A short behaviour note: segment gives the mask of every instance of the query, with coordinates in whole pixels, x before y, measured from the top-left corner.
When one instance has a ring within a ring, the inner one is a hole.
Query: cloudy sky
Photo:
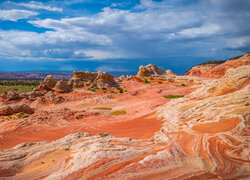
[[[165,69],[171,69],[179,74],[183,73],[193,65],[210,60],[221,60],[237,56],[250,51],[250,0],[46,0],[40,1],[0,0],[0,71],[66,71],[81,70],[96,71],[101,70],[116,73],[133,73],[137,71],[139,66],[153,63]]]

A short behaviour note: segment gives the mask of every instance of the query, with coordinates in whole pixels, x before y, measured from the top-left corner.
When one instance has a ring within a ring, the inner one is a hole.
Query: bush
[[[81,119],[85,116],[81,115],[78,115],[77,114],[76,119]]]
[[[112,110],[112,108],[104,107],[96,107],[93,109],[102,110]]]
[[[187,85],[183,84],[180,86],[184,86],[183,87]]]
[[[162,81],[158,81],[158,84],[163,84],[163,82]]]
[[[97,91],[93,88],[89,88],[87,89],[93,92],[95,92]]]
[[[125,110],[116,110],[118,111],[114,111],[110,114],[113,115],[123,115],[127,113]]]
[[[164,97],[170,99],[181,98],[185,96],[183,95],[166,95],[162,97]]]
[[[103,90],[108,90],[104,87],[100,88]]]
[[[146,78],[144,81],[145,85],[146,84],[150,83]]]

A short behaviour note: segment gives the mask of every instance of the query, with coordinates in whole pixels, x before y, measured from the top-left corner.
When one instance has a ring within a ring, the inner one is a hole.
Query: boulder
[[[20,93],[18,93],[14,91],[9,91],[11,92],[8,92],[6,97],[5,98],[9,100],[16,100],[20,98]]]
[[[137,74],[137,77],[144,78],[151,78],[155,77],[164,76],[166,75],[166,71],[152,64],[150,64],[146,66],[141,66],[140,65],[139,70]]]
[[[176,74],[172,71],[169,69],[167,70],[166,71],[166,75],[169,76],[177,76],[177,74]]]
[[[54,90],[60,93],[69,92],[72,90],[70,85],[65,82],[64,80],[61,80],[57,82],[54,88]]]
[[[0,108],[0,116],[4,116],[13,114],[13,109],[9,106],[3,106],[1,107]]]
[[[54,88],[56,84],[56,79],[55,81],[52,75],[47,75],[43,81],[38,88],[40,90],[50,90]]]
[[[64,100],[64,98],[53,93],[55,92],[52,91],[50,91],[43,96],[43,101],[46,102],[52,103],[55,104],[62,103]]]
[[[122,82],[124,80],[130,80],[134,77],[131,75],[123,75],[117,78],[118,83],[119,82]]]
[[[22,104],[20,105],[8,106],[4,106],[0,107],[0,116],[12,115],[12,114],[21,112],[29,114],[33,114],[34,112],[34,110],[27,105],[26,104]]]

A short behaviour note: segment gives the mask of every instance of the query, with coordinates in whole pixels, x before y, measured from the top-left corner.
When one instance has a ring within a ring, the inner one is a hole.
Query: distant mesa
[[[7,79],[5,80],[12,79],[29,79],[27,80],[36,79],[44,79],[48,74],[48,72],[35,73],[29,72],[31,73],[23,73],[19,72],[21,73],[4,72],[0,72],[0,79]],[[60,79],[67,80],[71,78],[73,76],[70,74],[63,73],[57,72],[59,73],[53,73],[53,78],[58,80]]]
[[[185,73],[183,74],[186,76],[197,76],[207,78],[219,78],[225,75],[226,71],[231,68],[235,68],[240,66],[249,65],[250,65],[250,53],[246,53],[246,54],[241,56],[230,59],[226,61],[212,61],[203,63],[193,67]]]

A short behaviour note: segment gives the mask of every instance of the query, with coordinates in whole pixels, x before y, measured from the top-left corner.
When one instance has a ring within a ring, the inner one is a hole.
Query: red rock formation
[[[249,116],[250,94],[249,75],[250,65],[227,70],[226,74],[222,78],[214,80],[199,78],[193,78],[201,81],[184,87],[174,82],[154,83],[147,85],[137,81],[122,81],[122,87],[129,91],[121,94],[81,91],[75,91],[61,95],[66,100],[62,103],[55,105],[51,104],[38,106],[36,112],[27,119],[10,120],[5,117],[0,120],[0,147],[4,150],[0,150],[0,177],[15,179],[127,179],[241,179],[249,179],[249,166],[250,162],[249,155],[249,129],[250,121]],[[165,99],[162,95],[185,95],[185,97],[176,99]],[[126,111],[125,115],[114,116],[111,112],[122,109]],[[94,108],[98,106],[107,108]],[[188,77],[189,81],[194,77]]]
[[[91,88],[95,87],[100,88],[104,87],[107,88],[113,87],[117,87],[118,85],[114,79],[114,77],[108,73],[99,71],[100,72],[88,72],[78,71],[80,72],[75,72],[74,71],[73,76],[69,81],[69,85],[74,88],[78,88],[89,87]]]
[[[193,67],[188,71],[185,73],[184,74],[184,75],[189,76],[196,76],[208,78],[218,78],[224,76],[227,70],[231,68],[235,68],[240,66],[249,65],[250,65],[250,53],[246,53],[245,55],[238,57],[230,59],[224,62],[225,61],[217,61],[204,63]]]

